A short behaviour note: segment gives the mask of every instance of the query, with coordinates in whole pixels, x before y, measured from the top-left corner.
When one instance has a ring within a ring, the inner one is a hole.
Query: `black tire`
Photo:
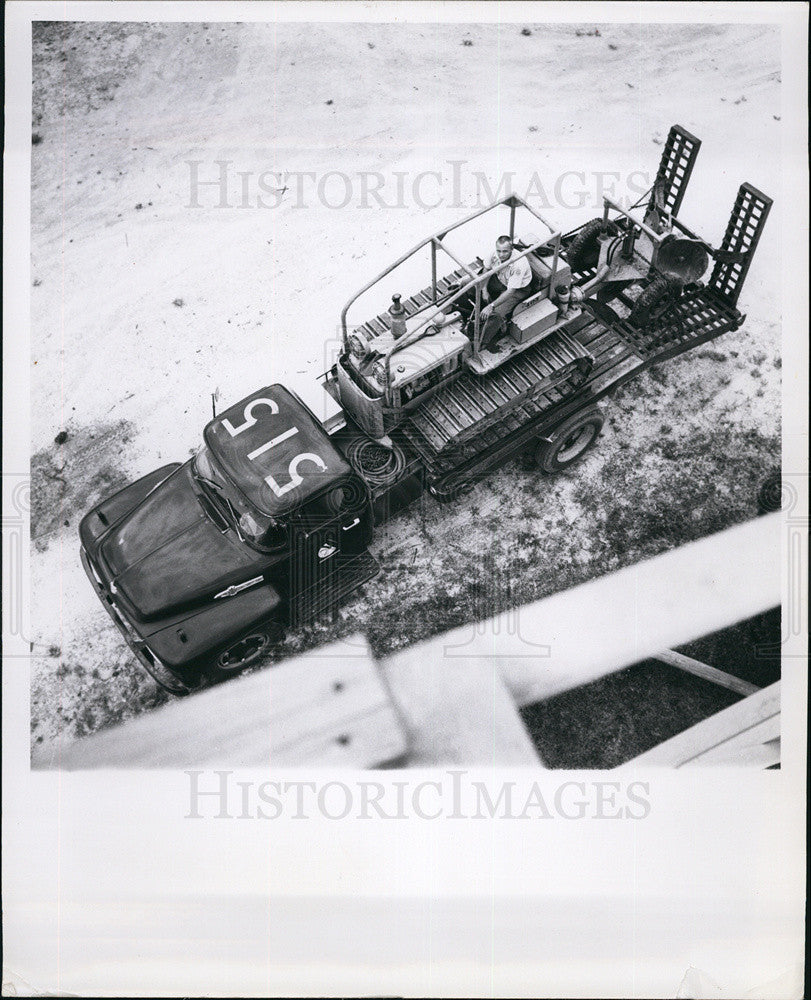
[[[599,262],[600,246],[600,235],[604,232],[614,235],[618,230],[612,222],[605,224],[602,218],[595,218],[584,225],[571,242],[566,253],[566,258],[573,272],[581,272],[596,266]]]
[[[535,451],[535,462],[542,471],[548,474],[554,474],[567,468],[576,462],[595,444],[604,423],[604,417],[600,409],[595,406],[569,418],[553,431],[550,441],[540,440]]]
[[[682,285],[677,279],[661,275],[657,275],[643,290],[638,297],[628,317],[628,321],[638,328],[655,325],[678,300],[682,292]]]
[[[264,626],[252,629],[239,639],[224,649],[213,659],[210,671],[213,678],[218,679],[233,676],[257,661],[265,654],[272,643],[281,637],[282,631],[280,626]]]

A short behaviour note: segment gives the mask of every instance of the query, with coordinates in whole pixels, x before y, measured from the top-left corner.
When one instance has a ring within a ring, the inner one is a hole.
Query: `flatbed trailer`
[[[701,143],[682,126],[673,126],[665,144],[650,204],[667,213],[673,228],[706,250],[714,260],[709,279],[684,287],[676,300],[650,322],[640,324],[629,317],[635,303],[628,283],[606,288],[580,303],[580,316],[539,346],[546,347],[558,336],[553,352],[572,369],[583,354],[594,360],[591,369],[573,390],[571,384],[552,385],[523,402],[521,390],[545,377],[533,358],[532,349],[497,369],[484,392],[476,398],[476,375],[464,375],[435,397],[442,419],[418,411],[392,431],[391,438],[403,460],[394,481],[375,482],[357,462],[356,469],[369,485],[378,523],[388,517],[388,511],[426,487],[438,500],[446,501],[535,441],[542,445],[621,386],[654,365],[667,361],[740,327],[746,318],[736,307],[773,201],[749,183],[740,185],[720,247],[714,249],[676,217]],[[459,267],[446,277],[436,280],[436,239],[432,244],[433,282],[402,303],[406,318],[415,317],[429,306],[453,299],[453,290],[474,272],[476,266],[457,259]],[[446,425],[459,430],[467,419],[473,426],[483,414],[475,410],[484,403],[503,413],[503,418],[455,453],[443,448]],[[346,412],[345,422],[335,435],[336,444],[351,458],[352,446],[369,438]],[[392,318],[385,312],[364,323],[359,329],[370,337],[387,334]],[[598,264],[572,270],[573,286],[586,288],[600,277]],[[554,253],[571,251],[588,223],[558,237]],[[336,365],[319,380],[326,391],[341,404]],[[639,231],[647,228],[606,197],[604,222],[608,222],[609,208],[617,210]],[[342,316],[345,336],[347,305]],[[514,228],[514,205],[509,230]],[[504,372],[501,390],[496,383]]]
[[[654,329],[640,329],[626,320],[634,301],[623,292],[607,302],[586,301],[581,317],[568,332],[594,359],[593,369],[574,394],[565,395],[553,388],[513,414],[501,433],[489,432],[493,439],[481,441],[475,453],[451,464],[437,455],[423,439],[409,430],[408,422],[391,435],[406,456],[405,465],[395,483],[380,485],[370,484],[378,524],[425,488],[440,501],[452,500],[465,488],[535,442],[547,441],[564,422],[578,416],[654,365],[667,361],[740,327],[746,318],[736,307],[738,286],[731,286],[724,268],[716,268],[709,284],[687,292]],[[345,425],[334,433],[337,443],[345,451],[352,440],[366,439],[364,434],[347,415]],[[339,400],[335,374],[329,371],[321,379],[324,389]],[[739,242],[740,228],[731,221],[724,245]],[[404,303],[407,311],[421,306],[427,290]],[[592,268],[574,275],[578,283],[590,280],[596,269]],[[751,188],[752,198],[759,196],[767,211],[771,201]],[[579,232],[575,229],[564,238],[567,243]],[[758,233],[766,215],[758,215]]]

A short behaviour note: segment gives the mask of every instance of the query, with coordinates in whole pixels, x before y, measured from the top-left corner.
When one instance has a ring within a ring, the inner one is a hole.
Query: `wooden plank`
[[[369,768],[395,760],[406,752],[405,733],[363,637],[354,637],[169,704],[118,727],[102,731],[66,746],[55,745],[38,753],[33,766],[62,768],[175,767],[222,764],[233,767],[261,765]]]
[[[735,761],[736,766],[744,766],[763,769],[769,768],[781,763],[781,741],[779,737],[760,744],[746,746],[737,751]],[[724,766],[733,762],[720,759],[713,761],[713,766]],[[695,762],[701,764],[707,763],[702,759]]]
[[[780,762],[780,715],[776,715],[748,731],[741,733],[727,741],[706,751],[690,761],[690,766],[700,765],[705,766],[752,766],[767,767]]]
[[[609,370],[597,369],[597,374],[585,382],[583,387],[587,387],[596,395],[600,393],[605,389],[613,388],[623,380],[629,378],[639,368],[643,368],[643,363],[640,358],[632,349],[627,348],[628,355],[626,359],[621,353],[616,359],[612,359],[612,366]]]
[[[605,353],[611,348],[622,348],[624,345],[620,338],[610,329],[606,328],[600,333],[591,339],[587,345],[589,352],[594,356]]]
[[[680,644],[775,606],[780,602],[779,568],[771,557],[780,516],[770,515],[493,619],[476,626],[463,627],[386,659],[380,666],[404,718],[412,750],[410,766],[507,762],[528,752],[494,678],[497,671],[516,705],[527,705],[586,683],[660,651],[665,644]],[[731,736],[743,728],[737,721]],[[664,635],[679,636],[662,643]],[[771,688],[770,701],[779,704]],[[487,720],[483,741],[481,722]]]
[[[626,345],[619,341],[612,341],[600,346],[599,350],[591,351],[595,360],[595,367],[601,368],[611,363],[611,361],[627,355],[628,349]]]
[[[447,634],[446,642],[467,642],[467,655],[485,657],[497,665],[516,702],[522,706],[543,700],[599,678],[631,664],[658,654],[663,649],[681,645],[781,604],[779,561],[773,557],[779,546],[780,513],[764,516],[521,608],[484,624],[477,630],[461,628]],[[543,658],[536,649],[549,646],[549,655]],[[493,644],[493,633],[498,634],[498,645]]]
[[[653,766],[676,767],[694,764],[738,763],[748,747],[761,745],[779,736],[780,682],[776,682],[703,721],[637,757],[622,767]]]
[[[199,764],[370,767],[407,756],[409,766],[538,764],[537,756],[516,709],[566,691],[780,604],[779,566],[773,556],[779,537],[781,514],[768,515],[476,625],[465,626],[396,654],[376,666],[363,639],[348,640],[172,703],[120,726],[71,744],[39,749],[34,767],[90,768],[195,766]],[[635,761],[671,764],[675,746],[679,762],[774,758],[779,684],[756,693],[693,729]]]
[[[759,690],[757,686],[714,667],[703,663],[673,650],[665,650],[656,654],[654,658],[662,662],[729,689],[743,696],[747,696],[753,694]]]
[[[438,636],[425,644],[396,653],[381,662],[380,667],[393,699],[398,706],[408,736],[409,748],[408,767],[449,766],[543,766],[519,715],[515,703],[496,670],[487,661],[461,656],[450,658],[445,656],[445,636]]]

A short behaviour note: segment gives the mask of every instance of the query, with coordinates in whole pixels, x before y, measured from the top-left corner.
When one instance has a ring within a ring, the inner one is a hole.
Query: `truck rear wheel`
[[[555,429],[550,440],[539,440],[535,453],[535,463],[546,473],[551,474],[561,471],[578,461],[595,443],[604,423],[604,417],[600,409],[594,406],[581,413],[572,416]]]

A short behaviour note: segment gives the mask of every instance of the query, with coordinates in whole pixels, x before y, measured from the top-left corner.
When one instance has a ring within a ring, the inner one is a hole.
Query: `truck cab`
[[[291,391],[273,384],[254,393],[209,422],[203,433],[203,444],[191,460],[167,466],[129,486],[88,513],[81,523],[82,559],[94,587],[141,663],[169,690],[191,689],[204,677],[216,679],[234,673],[263,654],[285,627],[308,619],[338,601],[377,572],[377,565],[366,550],[374,528],[369,492],[312,413]]]

